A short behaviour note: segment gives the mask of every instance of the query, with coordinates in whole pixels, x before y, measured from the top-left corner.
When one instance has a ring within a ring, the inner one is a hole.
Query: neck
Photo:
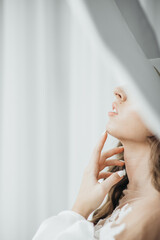
[[[149,165],[151,160],[150,159],[150,154],[151,150],[149,144],[146,142],[137,142],[125,140],[121,141],[124,147],[124,157],[126,170],[129,182],[127,186],[127,188],[130,192],[134,192],[138,198],[144,197],[147,198],[153,198],[160,197],[160,194],[154,187],[151,183],[151,175]]]

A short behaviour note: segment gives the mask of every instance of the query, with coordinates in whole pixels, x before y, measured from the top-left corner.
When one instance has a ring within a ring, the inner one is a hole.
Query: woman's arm
[[[36,234],[32,240],[51,240],[55,239],[58,240],[63,239],[67,240],[77,239],[82,240],[94,239],[94,228],[93,223],[87,221],[88,216],[96,209],[98,208],[113,185],[122,179],[123,175],[119,174],[119,172],[125,172],[121,171],[112,173],[106,172],[100,172],[106,167],[112,165],[116,165],[123,166],[125,162],[122,162],[116,159],[112,159],[108,160],[107,158],[111,157],[116,154],[124,151],[124,147],[117,147],[105,152],[101,153],[102,150],[107,137],[107,132],[105,131],[99,140],[92,153],[91,158],[84,172],[82,181],[78,195],[74,204],[72,210],[68,210],[60,212],[57,216],[54,216],[44,221],[41,225]],[[99,183],[98,179],[106,178],[103,182]]]

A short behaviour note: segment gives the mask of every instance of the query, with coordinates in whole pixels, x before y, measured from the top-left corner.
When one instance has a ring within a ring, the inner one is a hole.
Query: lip
[[[109,117],[110,116],[114,116],[119,114],[118,113],[112,112],[108,112]]]

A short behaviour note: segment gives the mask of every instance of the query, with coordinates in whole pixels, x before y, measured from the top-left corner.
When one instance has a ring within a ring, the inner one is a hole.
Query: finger
[[[126,161],[116,159],[112,159],[108,160],[109,159],[105,160],[106,161],[102,164],[100,164],[99,169],[100,171],[104,169],[105,167],[110,166],[124,166],[125,162]]]
[[[124,151],[124,147],[123,146],[119,147],[113,148],[107,151],[102,153],[101,156],[100,160],[99,161],[100,164],[104,162],[106,159],[107,158],[108,158],[116,154],[120,153]]]
[[[103,133],[100,138],[98,142],[95,147],[95,150],[100,153],[101,152],[103,147],[108,135],[107,130],[104,132]]]
[[[108,193],[112,186],[114,185],[122,179],[126,174],[126,170],[124,168],[123,170],[115,172],[109,177],[102,182],[101,185],[102,188],[105,194]],[[119,174],[124,174],[120,176],[119,175]]]
[[[99,173],[98,177],[98,181],[100,179],[109,177],[112,173],[113,175],[113,172],[101,172],[103,173]]]
[[[98,162],[101,154],[101,151],[103,147],[108,135],[107,131],[105,131],[102,135],[96,146],[94,148],[91,158],[90,163],[94,163]]]

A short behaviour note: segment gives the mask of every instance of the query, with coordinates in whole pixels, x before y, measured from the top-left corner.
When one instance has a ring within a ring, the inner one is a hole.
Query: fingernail
[[[124,160],[120,160],[118,161],[125,162]]]
[[[101,134],[103,135],[108,131],[106,130]]]
[[[126,174],[126,170],[124,169],[122,170],[121,170],[117,172],[120,177],[124,176]]]

